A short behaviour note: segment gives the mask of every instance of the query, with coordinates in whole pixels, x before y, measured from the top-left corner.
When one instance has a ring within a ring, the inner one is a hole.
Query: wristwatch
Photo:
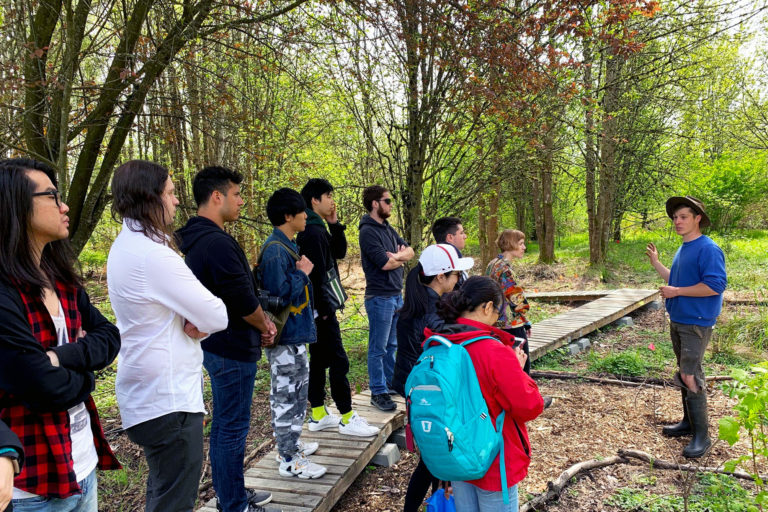
[[[18,452],[14,449],[8,449],[0,452],[0,457],[6,458],[10,459],[14,469],[14,474],[17,475],[22,471],[19,464],[19,456]]]

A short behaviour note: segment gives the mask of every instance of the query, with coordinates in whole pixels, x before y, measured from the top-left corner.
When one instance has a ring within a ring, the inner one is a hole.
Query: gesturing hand
[[[648,243],[646,247],[646,254],[649,258],[651,264],[654,265],[659,262],[659,255],[657,249],[653,243]]]
[[[521,345],[514,349],[518,360],[522,368],[524,367],[528,357]]]

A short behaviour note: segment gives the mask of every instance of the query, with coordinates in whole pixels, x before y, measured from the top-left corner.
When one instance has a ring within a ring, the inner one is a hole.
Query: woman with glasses
[[[497,283],[489,278],[482,276],[472,276],[458,290],[443,295],[437,307],[437,314],[446,324],[435,330],[427,328],[424,335],[439,334],[454,343],[460,343],[481,336],[491,336],[502,343],[486,339],[465,346],[473,363],[483,396],[486,401],[493,425],[501,411],[505,412],[502,432],[504,445],[506,480],[509,487],[509,502],[505,504],[503,500],[499,456],[481,479],[470,481],[452,482],[456,510],[463,512],[518,512],[517,484],[526,476],[530,460],[530,447],[525,423],[536,418],[543,411],[543,400],[535,383],[522,369],[528,359],[520,345],[513,349],[514,339],[509,333],[494,327],[499,317],[500,308],[504,305],[504,297]]]
[[[60,200],[55,172],[45,164],[29,159],[0,160],[0,263],[3,271],[0,277],[0,417],[20,438],[27,457],[23,470],[14,480],[12,506],[14,511],[97,511],[97,469],[116,469],[120,467],[105,438],[91,393],[94,387],[94,372],[108,366],[115,358],[120,347],[119,332],[90,302],[74,265],[74,256],[68,245],[69,228],[68,207]]]
[[[436,307],[440,297],[455,287],[461,273],[471,268],[474,264],[473,258],[459,258],[456,250],[451,244],[435,244],[426,248],[421,255],[418,263],[409,273],[406,280],[404,300],[397,326],[398,349],[396,359],[392,387],[401,396],[406,397],[407,392],[404,388],[407,377],[421,353],[425,327],[438,330],[443,323],[436,313]],[[404,512],[415,512],[419,510],[430,487],[434,491],[439,483],[420,460],[410,479],[405,499]]]

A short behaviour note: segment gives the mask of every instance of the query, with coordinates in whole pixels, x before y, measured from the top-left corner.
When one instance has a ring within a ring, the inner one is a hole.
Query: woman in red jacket
[[[543,411],[543,400],[535,383],[523,370],[527,356],[521,347],[513,348],[514,338],[509,334],[495,327],[500,308],[505,304],[503,295],[497,283],[488,277],[472,276],[457,290],[442,296],[437,312],[447,323],[437,334],[425,329],[425,335],[440,334],[456,344],[483,335],[491,335],[504,343],[498,344],[492,340],[482,340],[466,346],[473,362],[482,393],[494,422],[502,411],[506,412],[503,431],[506,476],[510,499],[508,504],[503,504],[499,458],[495,460],[482,478],[470,481],[452,482],[457,510],[463,512],[481,511],[486,512],[518,512],[517,484],[526,476],[530,460],[530,448],[525,422],[533,420]]]

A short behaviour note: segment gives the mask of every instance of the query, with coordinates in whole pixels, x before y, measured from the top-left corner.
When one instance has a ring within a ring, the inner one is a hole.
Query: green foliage
[[[734,344],[752,348],[758,351],[768,350],[768,307],[762,306],[755,312],[739,312],[721,324],[717,325],[713,333],[712,342],[714,352],[728,352],[733,350]]]
[[[78,259],[83,268],[87,270],[88,269],[99,270],[105,267],[107,260],[107,254],[104,252],[86,248],[80,254]]]
[[[750,453],[726,462],[725,467],[729,472],[740,466],[752,476],[758,489],[756,503],[763,505],[768,504],[768,490],[765,483],[760,476],[760,468],[765,466],[768,461],[768,395],[768,362],[762,362],[752,368],[754,373],[738,369],[732,372],[733,381],[722,386],[723,390],[729,397],[738,399],[738,403],[734,407],[735,417],[723,417],[719,423],[719,437],[732,445],[740,439],[742,429],[746,432]]]
[[[647,347],[640,347],[625,349],[619,352],[611,351],[603,355],[596,352],[590,352],[588,356],[588,371],[596,373],[611,374],[618,376],[640,376],[661,373],[670,359],[670,355],[667,350],[666,344],[660,344],[655,351]]]
[[[698,481],[690,497],[687,511],[692,512],[754,512],[758,510],[749,491],[743,488],[734,478],[724,475],[701,473],[697,475]],[[625,487],[617,490],[605,503],[623,510],[638,512],[682,512],[686,510],[683,497],[678,495],[658,494],[642,489]],[[653,487],[655,482],[651,482],[646,487]]]
[[[707,205],[707,213],[712,222],[713,230],[726,230],[738,226],[743,217],[748,206],[762,200],[768,193],[768,176],[765,172],[766,158],[760,151],[749,154],[723,155],[713,160],[693,163],[694,169],[692,175],[690,195],[697,195]]]
[[[568,364],[570,361],[570,356],[568,351],[565,347],[561,347],[542,356],[532,362],[532,367],[538,370],[564,370],[568,368]]]

